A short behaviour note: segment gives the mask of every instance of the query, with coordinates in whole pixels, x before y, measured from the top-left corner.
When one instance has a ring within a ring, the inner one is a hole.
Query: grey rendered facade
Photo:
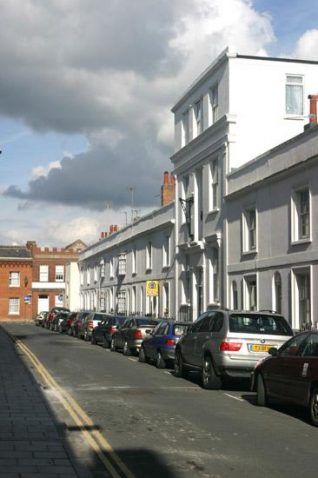
[[[158,317],[168,317],[172,315],[175,302],[174,289],[174,255],[174,215],[173,202],[143,217],[124,228],[114,233],[88,248],[81,254],[79,266],[80,270],[81,308],[124,314],[128,315],[132,314],[141,315],[149,314]],[[151,296],[147,294],[147,286],[152,280],[158,288],[158,295]]]

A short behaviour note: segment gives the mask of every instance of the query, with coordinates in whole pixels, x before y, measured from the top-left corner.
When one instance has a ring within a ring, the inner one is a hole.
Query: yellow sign
[[[148,280],[150,281],[146,281],[146,296],[150,297],[153,296],[158,296],[159,294],[159,281],[155,280],[156,281],[152,281]]]

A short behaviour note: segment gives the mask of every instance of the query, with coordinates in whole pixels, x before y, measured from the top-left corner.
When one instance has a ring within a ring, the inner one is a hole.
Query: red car
[[[278,349],[272,347],[269,351],[269,356],[259,362],[256,366],[252,376],[252,390],[257,392],[257,403],[261,406],[266,406],[272,398],[281,402],[294,404],[302,406],[308,409],[310,418],[313,425],[318,426],[318,331],[306,331],[295,336],[289,340]]]
[[[65,312],[69,313],[72,312],[68,309],[64,307],[53,307],[49,312],[45,320],[45,326],[47,329],[51,329],[53,319],[54,319],[58,312]]]

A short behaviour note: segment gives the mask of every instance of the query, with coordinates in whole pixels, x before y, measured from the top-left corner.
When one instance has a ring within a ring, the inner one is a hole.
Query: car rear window
[[[183,335],[186,331],[187,330],[187,326],[185,325],[179,325],[175,324],[173,328],[173,334],[178,337]]]
[[[137,326],[146,325],[157,325],[158,322],[154,320],[148,319],[144,318],[146,319],[136,319],[136,322]]]
[[[123,324],[125,322],[126,318],[127,317],[115,317],[114,319],[114,323],[119,326]]]
[[[229,326],[230,332],[245,333],[258,334],[281,335],[292,336],[293,333],[289,325],[285,319],[281,316],[271,316],[259,314],[231,314],[229,320]]]

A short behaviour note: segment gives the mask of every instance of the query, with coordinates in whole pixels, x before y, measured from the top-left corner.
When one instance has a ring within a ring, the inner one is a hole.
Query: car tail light
[[[169,346],[173,346],[176,345],[176,341],[173,339],[166,339],[165,341],[165,345]]]
[[[139,339],[143,338],[142,333],[140,330],[137,330],[133,331],[133,338],[135,339]]]
[[[115,332],[117,329],[117,327],[115,326],[110,326],[109,330],[109,334],[110,332],[111,334]]]
[[[242,343],[236,342],[232,342],[222,341],[220,345],[220,350],[221,352],[228,351],[238,351],[241,349]]]
[[[88,329],[91,330],[93,329],[93,320],[89,320],[88,323]]]

